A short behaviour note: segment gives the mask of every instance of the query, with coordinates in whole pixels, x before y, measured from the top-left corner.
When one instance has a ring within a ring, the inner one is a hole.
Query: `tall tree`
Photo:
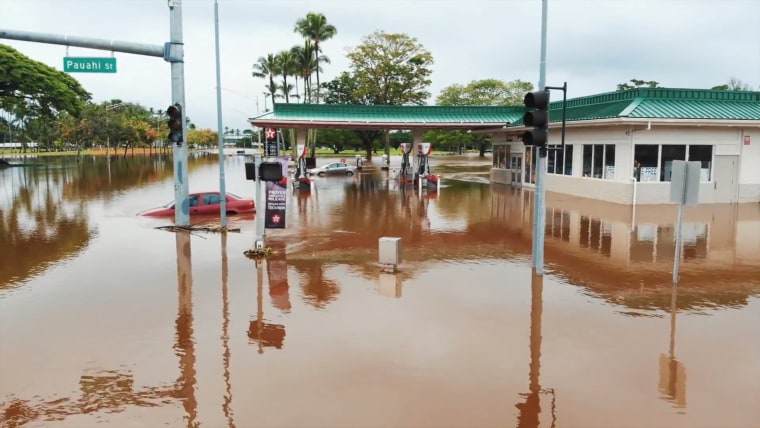
[[[745,91],[750,91],[753,89],[750,85],[735,77],[731,77],[728,82],[725,84],[712,87],[711,89],[718,90]]]
[[[430,95],[427,89],[431,82],[433,57],[416,39],[404,34],[391,34],[378,31],[364,37],[362,43],[350,51],[347,55],[351,63],[351,68],[357,81],[358,96],[372,98],[374,104],[392,104],[397,105],[424,104]]]
[[[659,82],[653,81],[646,81],[639,79],[632,79],[628,81],[630,82],[621,83],[617,85],[617,91],[621,91],[631,89],[643,87],[646,88],[655,88],[659,87]]]
[[[256,78],[268,79],[269,83],[266,86],[269,94],[271,95],[273,102],[277,96],[277,86],[274,79],[278,74],[279,66],[275,55],[269,52],[266,57],[260,57],[253,66],[252,76]]]
[[[456,84],[445,87],[437,97],[436,104],[444,106],[459,106],[498,105],[505,106],[522,104],[525,94],[534,89],[532,83],[519,80],[507,82],[496,79],[485,79],[470,82],[466,85]],[[442,147],[456,148],[460,153],[465,146],[478,146],[481,158],[485,156],[485,151],[490,141],[490,137],[483,135],[476,135],[461,131],[428,131],[424,139]]]
[[[0,44],[0,98],[0,108],[18,117],[46,117],[51,118],[62,111],[75,116],[80,114],[85,102],[91,98],[90,94],[82,88],[78,81],[69,75],[37,61],[31,59],[9,46]]]
[[[312,52],[313,56],[316,60],[316,86],[317,94],[316,98],[318,104],[320,100],[319,93],[320,82],[319,69],[321,47],[320,43],[333,37],[337,34],[337,29],[332,25],[327,23],[325,15],[320,13],[308,12],[306,17],[298,20],[295,25],[294,32],[298,33],[313,43],[313,48]]]
[[[522,105],[525,94],[533,90],[533,83],[517,80],[506,82],[496,79],[485,79],[472,81],[466,85],[454,84],[446,87],[442,89],[436,100],[436,105],[449,106],[495,106]]]

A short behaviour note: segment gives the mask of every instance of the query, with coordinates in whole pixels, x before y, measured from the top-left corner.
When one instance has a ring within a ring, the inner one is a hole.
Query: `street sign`
[[[116,73],[116,57],[64,57],[63,66],[64,72],[103,73]]]
[[[698,202],[701,162],[697,161],[682,161],[676,160],[672,162],[670,196],[670,201],[679,204],[684,204],[688,206],[696,206]]]

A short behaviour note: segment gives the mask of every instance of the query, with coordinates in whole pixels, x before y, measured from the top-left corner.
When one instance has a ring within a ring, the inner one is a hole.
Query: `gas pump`
[[[300,190],[309,191],[311,190],[311,179],[307,175],[306,158],[307,152],[307,148],[305,144],[299,144],[297,147],[298,158],[297,161],[295,175],[294,186]]]
[[[412,166],[409,159],[409,154],[412,149],[412,145],[408,143],[401,143],[400,148],[402,155],[401,168],[399,178],[401,182],[405,184],[412,181],[414,176]]]
[[[429,155],[432,154],[432,147],[431,143],[421,143],[418,146],[417,160],[418,159],[417,171],[415,176],[415,180],[422,180],[421,186],[423,184],[436,189],[438,188],[439,177],[430,173],[429,159]]]
[[[381,158],[381,170],[389,170],[390,166],[389,154],[383,154]]]
[[[362,170],[363,164],[363,160],[361,156],[362,155],[356,155],[356,168],[358,171]]]

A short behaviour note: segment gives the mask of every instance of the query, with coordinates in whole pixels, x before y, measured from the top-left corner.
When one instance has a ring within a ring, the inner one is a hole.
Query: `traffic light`
[[[525,95],[524,100],[525,108],[534,110],[525,113],[523,117],[523,122],[526,127],[533,127],[533,130],[529,130],[524,132],[522,139],[525,145],[542,148],[546,146],[548,138],[548,133],[549,113],[548,109],[550,96],[549,91],[543,90],[544,91],[531,92]]]
[[[176,103],[168,108],[166,112],[169,118],[167,123],[169,130],[168,139],[174,143],[181,144],[183,141],[183,119],[182,108],[179,103]]]

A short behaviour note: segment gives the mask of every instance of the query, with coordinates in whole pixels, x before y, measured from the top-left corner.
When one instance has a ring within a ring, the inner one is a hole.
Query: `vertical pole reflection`
[[[540,426],[540,416],[541,412],[540,393],[547,393],[552,396],[551,405],[552,427],[556,426],[554,389],[542,390],[540,383],[540,365],[542,338],[542,322],[543,302],[542,298],[543,288],[543,275],[538,274],[534,267],[531,273],[531,300],[530,323],[530,336],[529,393],[519,394],[524,397],[524,401],[515,405],[519,411],[517,428],[536,428]]]
[[[669,351],[668,355],[661,354],[659,364],[660,369],[659,384],[659,389],[663,399],[672,403],[678,408],[686,408],[686,370],[682,363],[676,359],[675,352],[676,319],[677,315],[677,287],[673,285],[671,295],[671,311]]]
[[[180,375],[179,384],[179,398],[183,400],[183,406],[188,417],[187,426],[192,427],[196,426],[197,412],[197,401],[195,395],[196,377],[193,329],[192,296],[192,275],[191,256],[190,233],[179,231],[175,233],[176,239],[178,290],[178,316],[176,322],[176,343],[174,348],[179,360]]]
[[[223,399],[223,412],[227,420],[228,427],[234,428],[233,413],[231,409],[232,396],[231,392],[230,369],[229,370],[231,354],[229,344],[229,322],[230,318],[229,313],[228,275],[227,238],[227,234],[222,232],[221,237],[222,265],[222,295],[223,305],[222,309],[223,315],[222,333],[223,357],[223,366],[224,368],[223,377],[225,385],[225,393]]]
[[[257,307],[256,336],[258,339],[258,353],[263,355],[263,342],[262,338],[263,326],[263,277],[262,260],[258,259],[256,263],[257,291]]]

